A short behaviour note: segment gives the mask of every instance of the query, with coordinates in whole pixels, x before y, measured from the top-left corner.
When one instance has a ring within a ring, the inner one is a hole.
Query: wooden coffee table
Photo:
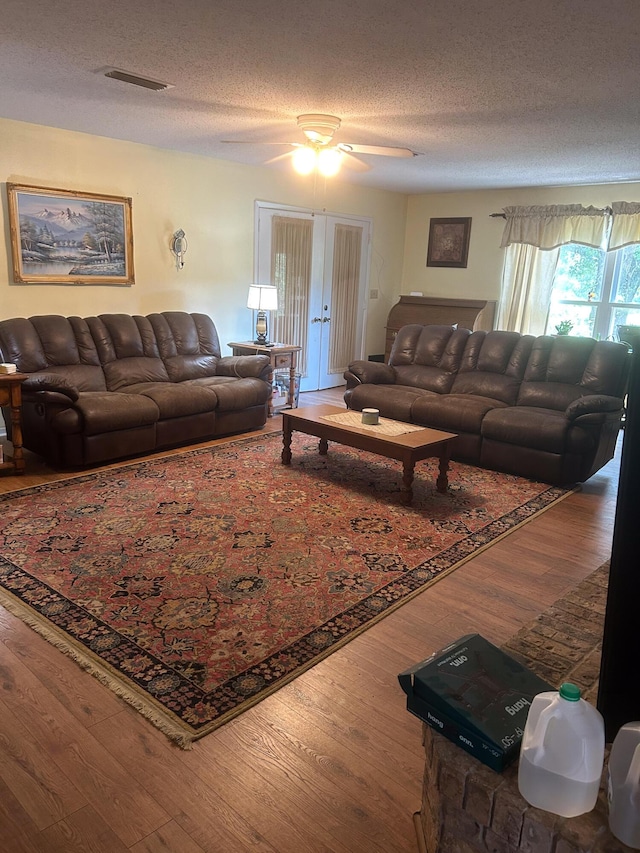
[[[326,418],[332,415],[346,415],[350,410],[324,404],[283,411],[283,437],[282,464],[287,465],[291,464],[291,432],[296,431],[319,437],[319,453],[323,455],[328,453],[328,442],[331,441],[401,461],[403,465],[402,487],[404,501],[411,503],[413,496],[412,490],[415,462],[435,456],[439,459],[439,472],[436,481],[437,490],[442,493],[446,492],[448,485],[447,471],[449,467],[450,445],[456,434],[427,428],[416,429],[412,424],[413,431],[390,435],[384,433],[385,423],[392,429],[391,425],[402,423],[383,418],[380,427],[361,425],[359,412],[350,413],[357,416],[356,425],[347,425]]]

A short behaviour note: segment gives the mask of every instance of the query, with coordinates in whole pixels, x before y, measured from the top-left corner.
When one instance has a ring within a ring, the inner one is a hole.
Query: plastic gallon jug
[[[552,691],[538,694],[533,699],[525,725],[520,754],[518,781],[520,793],[533,806],[564,817],[574,817],[590,811],[596,804],[604,761],[604,721],[597,709],[581,698],[580,689],[573,684],[563,683],[558,692]]]
[[[622,726],[614,740],[609,758],[608,773],[609,828],[616,838],[631,848],[640,849],[640,722],[633,722]]]

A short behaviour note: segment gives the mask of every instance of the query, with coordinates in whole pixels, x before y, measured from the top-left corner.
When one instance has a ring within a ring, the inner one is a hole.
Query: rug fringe
[[[47,621],[44,620],[16,599],[6,589],[0,588],[0,604],[9,612],[70,658],[77,664],[137,711],[180,748],[187,750],[192,748],[194,738],[171,720],[166,713],[154,707],[133,690],[127,687],[116,677],[110,674],[105,664],[99,663],[88,654],[76,646]]]

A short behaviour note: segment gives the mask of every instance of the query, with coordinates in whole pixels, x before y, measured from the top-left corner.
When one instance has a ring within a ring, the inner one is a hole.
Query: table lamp
[[[254,343],[264,346],[268,344],[267,311],[273,310],[277,310],[278,305],[277,300],[277,288],[272,285],[250,285],[247,304],[247,307],[257,311],[256,320],[256,338]]]

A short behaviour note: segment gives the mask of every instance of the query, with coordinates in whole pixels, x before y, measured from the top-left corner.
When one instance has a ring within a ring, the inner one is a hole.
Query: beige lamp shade
[[[277,298],[277,288],[272,285],[250,285],[247,304],[247,308],[264,311],[273,310],[277,310],[278,305]]]

